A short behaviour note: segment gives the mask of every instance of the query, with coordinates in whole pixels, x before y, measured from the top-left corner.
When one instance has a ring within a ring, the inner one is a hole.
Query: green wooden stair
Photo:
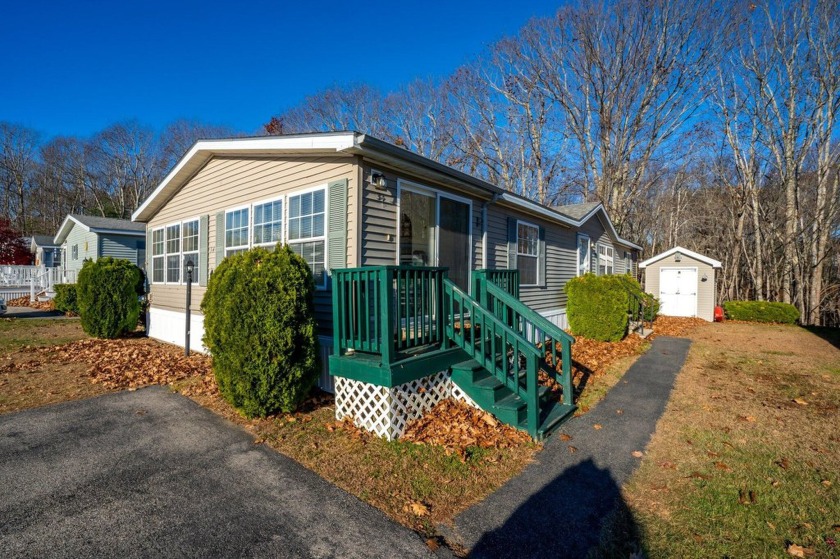
[[[445,278],[443,284],[443,329],[448,342],[461,349],[469,358],[451,367],[453,381],[481,408],[492,413],[502,422],[526,431],[537,440],[542,439],[573,414],[575,407],[572,400],[573,390],[571,379],[571,344],[574,339],[490,281],[474,284],[473,290],[481,300],[474,298]],[[547,389],[538,382],[540,370],[556,381],[562,387],[563,401],[558,403]]]
[[[527,402],[507,387],[475,360],[471,359],[452,366],[452,381],[478,405],[504,423],[527,431]],[[539,409],[538,424],[534,439],[542,440],[573,415],[577,407],[556,401],[546,387],[540,386],[538,390],[538,401]]]

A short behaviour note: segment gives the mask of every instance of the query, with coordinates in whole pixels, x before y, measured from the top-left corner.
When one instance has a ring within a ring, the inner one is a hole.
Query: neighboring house
[[[253,247],[287,243],[310,264],[316,279],[316,314],[325,358],[333,348],[334,312],[331,285],[332,270],[389,265],[448,267],[448,277],[457,287],[469,292],[481,269],[517,270],[519,299],[554,325],[566,328],[564,285],[570,278],[589,272],[600,274],[636,273],[640,246],[619,237],[601,204],[581,204],[549,208],[503,190],[491,184],[391,144],[353,131],[289,136],[198,141],[131,217],[147,227],[147,267],[151,284],[148,335],[183,346],[185,302],[184,262],[190,258],[196,265],[196,285],[192,290],[191,347],[202,348],[203,319],[198,310],[210,273],[224,257]],[[405,335],[417,328],[413,319],[402,318]],[[321,384],[326,387],[330,379],[325,374]]]
[[[33,235],[30,245],[30,250],[34,257],[34,264],[37,266],[44,266],[49,268],[61,266],[61,249],[60,245],[55,243],[53,236],[45,235]]]
[[[145,267],[145,253],[146,247],[145,226],[132,221],[74,214],[66,216],[53,242],[61,248],[64,273],[68,276],[75,277],[86,259],[96,260],[100,257],[111,257],[125,259],[143,268]]]
[[[644,271],[644,286],[646,291],[660,300],[660,314],[668,316],[691,317],[698,317],[711,322],[714,318],[714,308],[717,303],[715,271],[722,267],[721,262],[678,246],[650,258],[639,265]]]

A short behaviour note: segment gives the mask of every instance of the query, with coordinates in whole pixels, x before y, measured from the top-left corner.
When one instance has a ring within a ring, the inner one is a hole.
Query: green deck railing
[[[519,335],[541,350],[540,364],[542,369],[561,386],[563,396],[563,403],[573,405],[574,401],[571,364],[572,360],[572,345],[576,339],[559,327],[512,296],[506,291],[493,283],[488,282],[481,288],[486,297],[481,302],[482,306],[492,311],[496,317],[503,321]],[[561,366],[558,371],[558,357]]]
[[[440,303],[443,297],[443,281],[446,277],[447,268],[404,266],[375,266],[332,270],[334,337],[334,355],[344,355],[348,350],[382,355],[383,363],[392,363],[425,346],[440,345],[443,340],[442,318],[440,311]]]
[[[443,306],[444,326],[447,338],[463,350],[496,378],[501,383],[527,403],[527,432],[536,438],[539,425],[539,412],[538,362],[542,354],[535,346],[450,281],[444,280],[444,293]]]
[[[472,297],[480,301],[482,297],[483,285],[488,282],[492,283],[504,290],[515,298],[519,299],[520,291],[520,275],[518,269],[479,269],[472,272]]]

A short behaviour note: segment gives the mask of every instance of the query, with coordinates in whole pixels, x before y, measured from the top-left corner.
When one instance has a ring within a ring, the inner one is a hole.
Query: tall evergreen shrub
[[[597,340],[614,342],[622,339],[626,333],[628,324],[628,296],[624,281],[619,276],[598,276],[590,274],[568,280],[565,289],[567,296],[567,317],[573,334]]]
[[[211,275],[201,307],[204,317],[204,344],[212,352],[214,373],[222,395],[248,417],[265,416],[273,413],[293,411],[303,400],[316,382],[319,372],[319,355],[314,309],[314,280],[308,264],[289,248],[279,246],[273,252],[259,247],[237,255],[226,257]]]
[[[78,276],[77,287],[77,303],[83,329],[89,335],[101,338],[115,338],[135,330],[140,312],[140,305],[136,289],[141,277],[141,271],[137,266],[126,260],[107,257],[102,257],[95,261],[86,260]]]
[[[761,322],[794,324],[800,317],[799,310],[793,305],[786,303],[778,302],[756,301],[728,301],[723,304],[724,309],[727,317],[734,320]]]

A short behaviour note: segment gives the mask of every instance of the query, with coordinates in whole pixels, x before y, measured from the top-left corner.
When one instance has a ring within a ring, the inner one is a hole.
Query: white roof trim
[[[132,215],[132,221],[148,222],[167,198],[172,196],[215,155],[254,155],[293,153],[363,153],[362,147],[371,144],[369,148],[376,152],[402,158],[412,157],[430,166],[445,168],[460,175],[459,181],[478,180],[436,162],[406,151],[404,156],[400,149],[372,137],[366,143],[366,136],[353,132],[319,133],[289,136],[281,136],[212,140],[200,140],[194,144],[144,202]],[[487,182],[481,187],[491,193],[498,193],[499,199],[536,215],[577,228],[587,221],[600,210],[606,216],[609,230],[620,245],[642,250],[640,246],[618,236],[601,203],[580,220],[575,220],[545,206],[500,190]]]
[[[601,210],[606,217],[606,222],[610,231],[619,244],[640,250],[643,248],[620,237],[615,230],[611,220],[609,218],[604,207],[600,203],[579,220],[575,220],[550,208],[537,203],[506,193],[502,193],[501,199],[514,205],[552,220],[557,221],[575,228],[579,228],[597,213]]]
[[[151,217],[147,211],[154,201],[177,179],[182,179],[181,185],[207,161],[214,155],[229,153],[236,153],[240,154],[290,151],[300,153],[310,151],[333,151],[337,152],[353,147],[355,142],[355,132],[345,133],[263,137],[197,141],[179,161],[152,193],[132,215],[132,221],[144,221]]]
[[[64,241],[74,225],[80,226],[87,231],[91,229],[70,215],[68,215],[63,222],[54,240],[57,245],[61,245]]]
[[[639,268],[645,268],[649,265],[655,262],[679,252],[691,258],[707,264],[715,268],[722,268],[721,262],[702,255],[679,246],[673,248],[652,257],[639,264]]]

